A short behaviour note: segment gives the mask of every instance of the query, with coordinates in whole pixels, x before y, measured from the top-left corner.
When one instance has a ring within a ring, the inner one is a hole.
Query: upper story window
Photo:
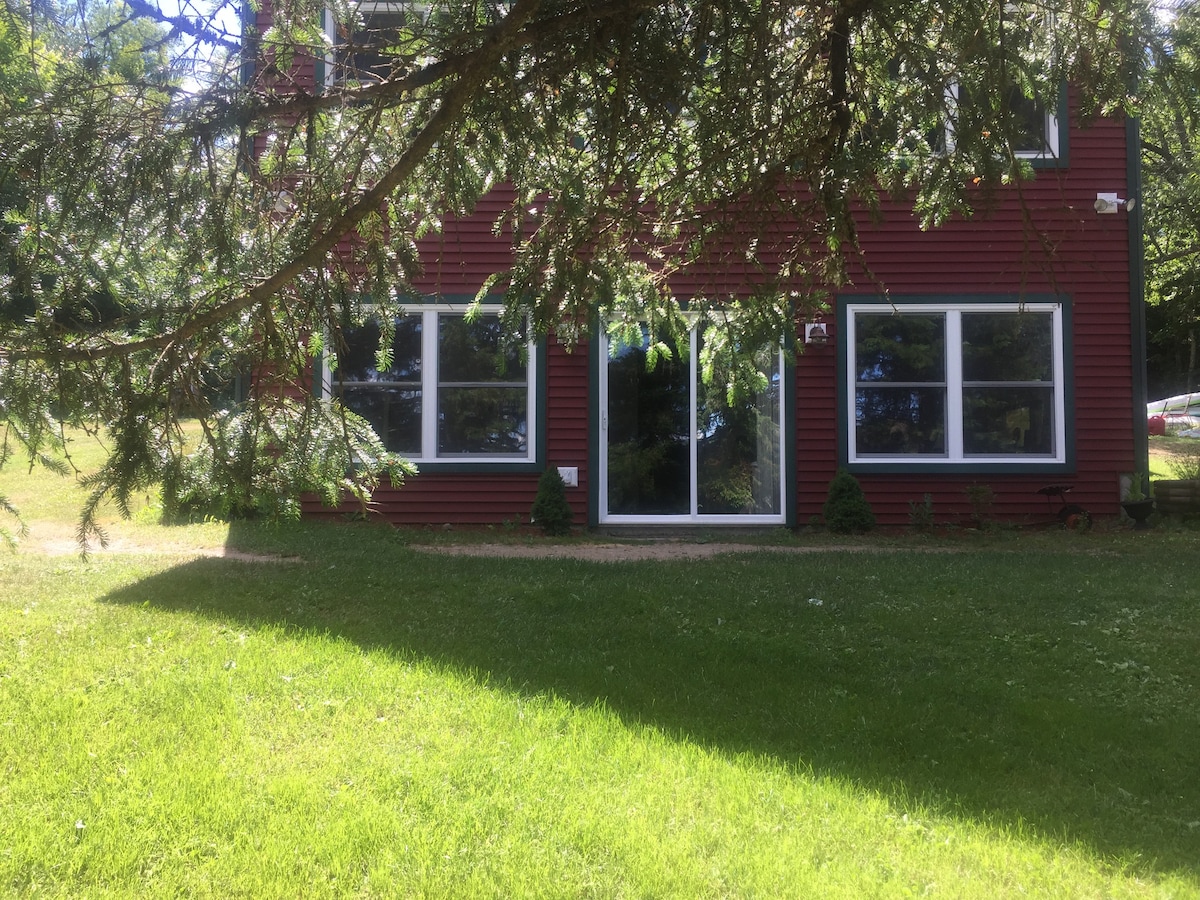
[[[968,128],[976,133],[1007,134],[1016,157],[1042,163],[1064,164],[1066,145],[1061,133],[1065,120],[1065,93],[1059,88],[1048,84],[1054,27],[1053,17],[1044,6],[1023,0],[1011,0],[1003,5],[997,46],[1007,49],[1007,59],[993,59],[988,62],[984,79],[989,85],[987,97],[971,97],[962,84],[950,85],[948,101],[950,114],[947,126],[947,145],[953,147],[956,133]]]
[[[448,14],[446,7],[416,0],[361,0],[351,4],[349,18],[343,22],[328,8],[324,14],[325,29],[332,51],[325,61],[325,82],[327,86],[344,82],[363,84],[384,81],[399,70],[420,64],[429,47],[426,39],[431,35],[427,29],[436,28]],[[471,7],[471,12],[483,23],[496,21],[506,14],[513,0],[485,0]]]
[[[1064,158],[1058,103],[1051,106],[1042,101],[1025,95],[1016,85],[1009,87],[1001,99],[997,114],[1010,118],[1013,135],[1013,151],[1018,158],[1040,161],[1055,161]],[[971,124],[966,126],[967,115],[972,103],[965,89],[956,84],[951,86],[948,101],[950,116],[946,129],[946,148],[953,150],[956,128],[965,127],[987,128],[986,118],[976,115],[970,116]]]
[[[391,75],[398,60],[413,53],[412,28],[424,21],[428,11],[426,4],[392,0],[392,2],[361,2],[354,7],[355,17],[347,22],[338,21],[330,10],[325,11],[326,31],[333,49],[331,56],[327,61],[327,83],[353,82],[366,83],[383,81]]]
[[[334,78],[340,81],[372,82],[385,80],[391,73],[402,39],[403,31],[411,22],[414,12],[406,3],[370,3],[359,6],[361,21],[355,25],[343,25],[338,28],[335,49]]]
[[[1067,461],[1064,316],[1063,302],[973,302],[968,297],[962,302],[849,302],[845,314],[847,353],[846,387],[848,463],[1061,465]]]
[[[343,333],[345,345],[337,355],[337,368],[326,367],[325,391],[371,423],[388,449],[417,462],[533,462],[536,442],[535,392],[533,384],[537,352],[533,342],[514,348],[504,340],[504,328],[497,314],[483,313],[468,320],[464,306],[419,309],[396,318],[388,368],[379,368],[380,324],[374,321]]]

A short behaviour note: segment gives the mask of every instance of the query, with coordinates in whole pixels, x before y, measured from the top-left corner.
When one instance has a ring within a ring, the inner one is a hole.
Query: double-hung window
[[[1012,119],[1013,151],[1018,158],[1053,164],[1065,163],[1065,146],[1060,125],[1060,114],[1065,98],[1060,97],[1052,104],[1027,96],[1015,85],[1008,87],[1000,105],[1003,113]],[[946,130],[946,148],[953,151],[956,128],[985,126],[974,120],[980,117],[980,111],[971,109],[971,101],[963,87],[955,84],[950,86],[948,101],[951,113]]]
[[[1068,461],[1065,304],[1060,300],[1030,301],[993,301],[982,299],[972,302],[910,302],[852,301],[845,303],[847,436],[847,461],[852,464],[912,465],[1057,466]]]
[[[509,342],[498,314],[486,312],[466,317],[466,307],[439,305],[435,308],[418,308],[395,318],[388,366],[381,369],[378,351],[383,331],[376,320],[343,332],[343,346],[336,349],[336,365],[326,366],[326,392],[369,421],[388,449],[419,463],[457,462],[510,464],[534,462],[536,450],[536,392],[533,387],[538,355],[536,342]]]
[[[348,21],[338,21],[332,10],[326,9],[324,14],[325,30],[333,51],[325,60],[325,80],[327,85],[342,83],[373,83],[385,80],[393,74],[395,66],[419,54],[420,43],[415,38],[429,12],[428,4],[403,0],[364,0],[352,5],[353,18]]]
[[[1044,82],[1049,78],[1047,60],[1053,51],[1047,46],[1047,37],[1054,34],[1054,19],[1043,6],[1023,0],[1003,4],[1001,45],[1008,50],[1007,68],[997,59],[987,68],[989,73],[1000,72],[1002,77],[989,80],[988,96],[971,96],[962,83],[951,84],[948,99],[950,114],[947,130],[947,146],[953,148],[956,131],[966,130],[978,133],[1006,133],[1016,156],[1044,166],[1066,165],[1067,148],[1062,126],[1066,116],[1066,86],[1056,88]]]

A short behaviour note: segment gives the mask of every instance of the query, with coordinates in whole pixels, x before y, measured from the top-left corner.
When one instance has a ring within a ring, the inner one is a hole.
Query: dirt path
[[[832,552],[895,552],[898,548],[882,546],[876,547],[825,545],[803,546],[758,545],[746,543],[722,542],[703,543],[680,541],[664,541],[641,544],[594,543],[532,545],[526,544],[413,544],[410,548],[423,553],[483,557],[558,559],[575,559],[597,562],[613,562],[646,560],[665,561],[707,558],[724,554],[770,553],[797,554]]]
[[[684,539],[649,540],[625,543],[601,540],[582,539],[578,541],[559,543],[504,541],[490,543],[468,540],[460,542],[409,543],[409,548],[417,552],[435,555],[527,559],[575,559],[594,562],[657,561],[700,559],[729,554],[771,553],[776,554],[806,554],[838,552],[891,553],[902,549],[891,545],[833,544],[787,545],[724,541],[691,541]],[[303,561],[297,556],[249,553],[183,530],[173,539],[158,536],[139,540],[138,534],[122,534],[119,523],[110,527],[108,546],[102,547],[92,541],[87,553],[94,558],[119,555],[146,555],[221,558],[253,563],[282,563]],[[19,541],[20,552],[58,556],[78,556],[81,551],[72,527],[56,522],[31,522],[29,535]],[[924,547],[921,552],[953,552],[954,547]]]

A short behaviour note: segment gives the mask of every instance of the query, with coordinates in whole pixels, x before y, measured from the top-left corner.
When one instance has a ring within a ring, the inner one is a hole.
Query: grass
[[[1196,538],[1190,533],[1111,531],[888,540],[902,552],[747,553],[674,564],[451,558],[421,552],[413,536],[370,525],[233,526],[220,539],[246,553],[295,556],[297,562],[253,563],[179,553],[214,541],[214,524],[155,530],[148,515],[117,537],[147,552],[0,555],[0,894],[25,897],[1200,897],[1200,615],[1191,592]],[[34,533],[53,517],[27,506]],[[5,472],[0,492],[19,493]]]
[[[1196,458],[1200,453],[1200,439],[1172,436],[1152,436],[1149,441],[1150,451],[1150,474],[1153,479],[1174,479],[1180,477],[1179,467],[1182,463],[1190,470],[1197,470]]]

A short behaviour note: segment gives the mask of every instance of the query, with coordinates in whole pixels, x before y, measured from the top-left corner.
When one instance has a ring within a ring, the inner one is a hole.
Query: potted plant
[[[1126,513],[1134,522],[1135,529],[1145,529],[1149,527],[1147,520],[1154,510],[1155,506],[1154,499],[1145,493],[1149,482],[1148,476],[1143,473],[1133,473],[1121,504]]]

